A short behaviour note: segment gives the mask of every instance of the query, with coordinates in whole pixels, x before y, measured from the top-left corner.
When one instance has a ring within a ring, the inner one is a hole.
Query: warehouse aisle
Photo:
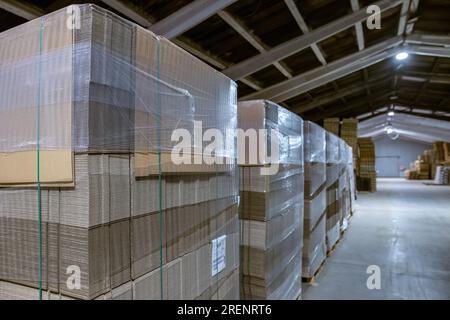
[[[333,254],[327,261],[313,285],[304,285],[304,299],[450,299],[450,186],[426,186],[420,181],[406,181],[402,179],[378,179],[379,192],[372,194],[360,194],[356,214],[353,218],[349,229]],[[370,265],[380,266],[381,282],[381,290],[367,288],[367,280],[370,275],[365,272]]]

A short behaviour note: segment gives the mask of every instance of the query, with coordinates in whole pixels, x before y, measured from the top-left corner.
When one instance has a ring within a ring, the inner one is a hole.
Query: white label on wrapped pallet
[[[212,276],[214,276],[223,270],[226,266],[226,235],[224,235],[220,237],[212,240]]]

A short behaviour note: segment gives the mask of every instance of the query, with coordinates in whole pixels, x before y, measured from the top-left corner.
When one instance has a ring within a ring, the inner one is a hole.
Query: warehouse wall
[[[418,155],[422,153],[424,150],[432,148],[431,144],[416,141],[408,140],[400,138],[396,140],[392,140],[386,136],[382,136],[374,139],[376,156],[376,167],[379,177],[403,177],[403,171],[409,167],[410,163],[417,159]]]

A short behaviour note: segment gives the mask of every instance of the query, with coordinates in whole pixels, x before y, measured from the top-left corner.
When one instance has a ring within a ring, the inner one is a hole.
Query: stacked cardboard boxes
[[[327,250],[330,251],[340,238],[340,213],[339,190],[339,179],[342,166],[340,159],[340,138],[332,133],[328,132],[326,134],[326,153],[327,173],[326,180],[327,190],[326,188],[327,196],[326,230],[326,240]]]
[[[450,142],[437,141],[433,143],[433,147],[432,151],[430,151],[432,155],[431,166],[431,178],[435,178],[435,175],[437,166],[446,166],[450,165]]]
[[[346,118],[342,120],[342,122],[340,130],[340,136],[352,149],[353,150],[354,162],[356,162],[358,153],[356,152],[358,149],[358,143],[357,139],[358,129],[358,120],[353,118]]]
[[[440,185],[450,185],[450,165],[448,166],[437,166],[436,171],[436,176],[434,180],[434,183]]]
[[[358,191],[363,191],[376,192],[376,180],[375,157],[375,147],[373,142],[371,138],[358,138],[359,158],[358,168],[357,175],[357,187]]]
[[[257,100],[240,102],[238,109],[238,127],[257,139],[244,144],[238,144],[238,155],[240,167],[240,191],[241,245],[242,299],[297,299],[301,292],[301,280],[303,237],[303,192],[304,180],[303,157],[303,122],[300,117],[269,101]],[[250,159],[246,156],[266,154],[270,150],[271,158]],[[279,155],[274,151],[279,149]]]
[[[239,251],[238,184],[234,144],[218,147],[213,156],[204,153],[203,141],[194,138],[194,158],[189,153],[181,162],[173,162],[171,152],[177,144],[170,139],[177,128],[191,137],[199,135],[195,125],[201,121],[204,129],[215,128],[224,131],[237,128],[236,85],[230,80],[169,42],[107,11],[91,5],[80,5],[81,21],[79,29],[67,28],[67,10],[58,11],[3,33],[0,39],[0,56],[0,185],[0,298],[36,298],[38,286],[45,291],[44,298],[111,299],[239,299]],[[211,165],[201,160],[203,156],[213,161]],[[201,161],[191,165],[190,160],[199,157]],[[41,191],[35,187],[39,178]]]
[[[425,161],[426,160],[417,160],[414,162],[414,166],[417,173],[419,179],[425,179],[425,180],[430,178],[430,163]]]
[[[334,134],[337,136],[339,136],[340,130],[340,119],[338,118],[325,118],[323,122],[323,127],[325,130]]]
[[[340,132],[340,137],[350,146],[354,149],[356,149],[357,145],[358,120],[353,118],[346,118],[342,120],[342,122]]]
[[[435,154],[435,158],[437,162],[444,162],[446,159],[444,146],[445,144],[445,142],[441,141],[435,141],[433,144],[433,150]]]
[[[326,258],[326,213],[327,201],[326,178],[326,131],[319,126],[309,121],[304,121],[304,145],[305,175],[304,198],[304,226],[303,241],[304,239],[302,277],[306,278],[310,278],[314,276],[320,266]]]

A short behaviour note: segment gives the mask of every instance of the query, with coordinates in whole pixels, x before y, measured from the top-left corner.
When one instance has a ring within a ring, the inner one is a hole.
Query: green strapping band
[[[41,87],[41,70],[42,72],[41,60],[43,48],[43,42],[44,20],[45,19],[41,18],[40,25],[39,53],[38,73],[38,77],[37,104],[37,139],[37,176],[36,174],[37,182],[37,195],[38,217],[38,230],[39,242],[38,244],[39,248],[38,275],[39,300],[42,300],[42,286],[43,282],[42,275],[43,274],[42,269],[42,226],[41,193],[40,168],[40,129],[41,123],[40,119]]]
[[[157,130],[158,152],[158,191],[159,195],[158,199],[159,211],[160,242],[160,289],[161,300],[165,299],[164,298],[163,289],[163,244],[164,238],[163,234],[164,228],[164,218],[162,210],[162,179],[161,156],[161,116],[160,77],[160,41],[157,37],[157,116],[156,114],[157,122]]]

